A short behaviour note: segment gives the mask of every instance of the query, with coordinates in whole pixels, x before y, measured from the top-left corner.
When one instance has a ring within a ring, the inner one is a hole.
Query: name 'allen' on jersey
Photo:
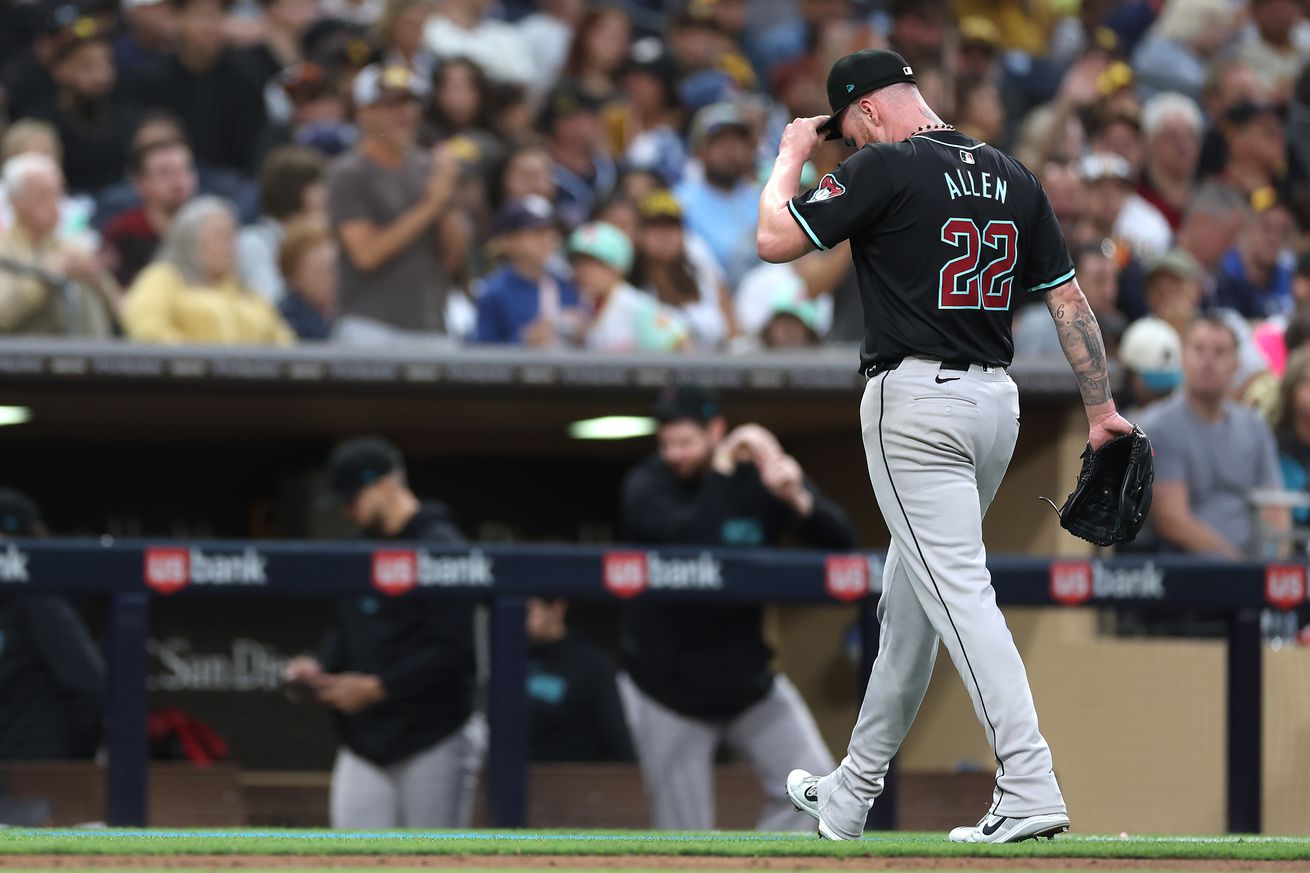
[[[991,198],[1005,204],[1009,185],[1008,180],[994,176],[987,172],[976,173],[958,168],[953,176],[948,172],[943,174],[950,199],[954,200],[960,197],[969,196]]]
[[[876,362],[913,356],[1008,367],[1013,357],[1011,322],[1017,293],[1039,293],[1059,286],[1074,278],[1073,263],[1051,206],[1033,173],[1013,158],[958,131],[934,131],[912,135],[903,142],[866,145],[820,180],[820,184],[789,201],[789,211],[809,240],[821,250],[850,239],[864,309],[865,339],[861,356],[861,371]]]

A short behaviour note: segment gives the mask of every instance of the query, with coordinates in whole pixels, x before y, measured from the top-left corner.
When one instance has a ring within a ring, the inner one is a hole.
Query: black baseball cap
[[[31,536],[37,534],[40,524],[40,513],[34,501],[25,494],[11,488],[0,488],[0,536]]]
[[[328,487],[332,498],[341,503],[350,503],[364,487],[368,487],[384,476],[404,468],[403,459],[398,449],[388,441],[377,437],[361,437],[344,442],[335,449],[329,459],[327,466]]]
[[[831,69],[827,79],[827,94],[832,113],[817,129],[826,134],[826,140],[841,140],[840,123],[842,114],[848,106],[866,94],[894,84],[905,83],[917,84],[911,67],[903,56],[893,51],[880,49],[867,49],[852,53],[838,60]]]
[[[683,420],[694,420],[702,425],[721,414],[717,394],[713,389],[699,385],[687,384],[668,386],[660,394],[654,409],[654,417],[662,424]]]

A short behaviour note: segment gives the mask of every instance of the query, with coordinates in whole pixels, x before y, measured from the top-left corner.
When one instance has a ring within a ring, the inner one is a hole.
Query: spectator
[[[535,143],[526,143],[514,147],[503,160],[493,184],[493,203],[498,207],[510,202],[532,196],[540,196],[553,204],[557,199],[557,188],[552,171],[552,160],[549,151],[542,145]]]
[[[1227,110],[1219,124],[1226,146],[1227,160],[1218,179],[1248,197],[1261,188],[1282,186],[1287,158],[1287,149],[1281,109],[1273,104],[1244,101]]]
[[[162,242],[154,262],[137,276],[123,304],[123,324],[129,336],[138,341],[165,343],[251,344],[286,345],[294,341],[294,335],[269,302],[242,286],[237,275],[236,252],[236,218],[230,204],[216,197],[199,196],[178,213]]]
[[[768,319],[758,335],[758,340],[765,349],[795,349],[815,347],[820,344],[820,322],[821,316],[819,304],[806,296],[780,291],[775,297],[770,308]]]
[[[325,224],[313,217],[304,217],[288,224],[280,242],[278,264],[286,292],[281,298],[278,307],[281,316],[300,340],[321,341],[329,339],[337,312],[338,250],[330,231]]]
[[[1152,436],[1156,452],[1155,487],[1152,518],[1160,539],[1169,549],[1235,560],[1251,553],[1255,531],[1250,492],[1259,488],[1281,488],[1281,477],[1273,435],[1258,414],[1228,400],[1228,392],[1238,369],[1239,338],[1221,318],[1206,315],[1198,318],[1183,335],[1183,388],[1172,397],[1153,405],[1142,418],[1141,427]],[[1269,507],[1262,509],[1263,523],[1273,530],[1287,530],[1288,522],[1285,508]]]
[[[646,169],[658,175],[663,184],[674,184],[680,179],[687,157],[681,136],[682,113],[677,94],[677,68],[672,59],[655,39],[647,39],[634,44],[627,70],[622,78],[624,101],[607,110],[606,123],[611,153],[623,156],[627,166]]]
[[[636,201],[631,197],[621,194],[615,194],[602,204],[593,214],[593,221],[609,224],[619,229],[628,240],[636,240],[639,235],[640,225],[640,213]]]
[[[1125,159],[1114,153],[1094,153],[1084,157],[1080,163],[1080,170],[1085,188],[1085,207],[1083,218],[1086,227],[1075,233],[1082,243],[1096,243],[1105,239],[1113,239],[1126,245],[1135,258],[1148,261],[1163,254],[1169,247],[1173,235],[1167,222],[1157,209],[1135,193],[1131,167]]]
[[[450,597],[399,598],[374,595],[339,601],[335,621],[325,638],[319,658],[297,657],[287,666],[282,678],[303,697],[310,697],[331,710],[340,742],[331,783],[330,816],[333,829],[467,828],[487,740],[484,717],[474,711],[475,658],[472,603]],[[380,439],[363,438],[348,441],[332,452],[327,471],[328,486],[347,520],[369,539],[383,542],[458,545],[465,541],[442,503],[420,502],[408,485],[403,460],[394,446]]]
[[[1289,358],[1285,374],[1280,384],[1272,427],[1277,441],[1283,485],[1287,490],[1305,493],[1310,492],[1310,350],[1298,349]],[[1310,525],[1310,508],[1301,507],[1293,510],[1293,521],[1298,525]]]
[[[25,119],[8,126],[0,140],[0,166],[16,155],[31,153],[45,154],[58,164],[62,164],[62,151],[57,133],[52,125],[44,121]],[[93,249],[99,245],[99,237],[90,225],[94,205],[90,198],[66,195],[60,206],[60,223],[57,233],[60,238]],[[14,220],[11,206],[0,181],[0,230],[11,226]]]
[[[167,232],[178,212],[196,193],[197,179],[190,148],[183,140],[167,139],[139,146],[129,155],[128,171],[133,186],[141,201],[140,205],[118,215],[107,224],[103,232],[104,249],[103,256],[119,283],[125,286],[130,285],[142,269],[152,260],[161,239]]]
[[[1204,124],[1201,114],[1194,101],[1184,95],[1167,92],[1156,95],[1144,105],[1142,117],[1146,156],[1138,191],[1139,195],[1156,207],[1165,218],[1175,233],[1180,229],[1198,169]]]
[[[514,25],[487,17],[485,0],[445,0],[438,12],[428,17],[423,29],[424,46],[439,60],[455,57],[466,57],[473,61],[493,79],[531,86],[540,73],[532,64],[533,57],[525,40]]]
[[[526,630],[530,646],[527,681],[531,735],[531,760],[544,762],[630,761],[634,759],[631,740],[618,690],[616,668],[610,656],[587,639],[569,631],[566,621],[568,602],[560,598],[546,599],[534,597],[527,600]]]
[[[262,165],[260,175],[261,218],[254,224],[241,229],[237,242],[237,256],[242,284],[277,306],[285,293],[284,272],[278,268],[279,250],[288,223],[305,218],[327,220],[323,157],[315,151],[299,146],[284,146],[269,153]]]
[[[303,50],[306,36],[317,20],[318,12],[316,0],[258,0],[263,13],[260,23],[260,36],[256,44],[241,52],[241,58],[255,82],[261,87],[280,74],[283,69],[304,60]]]
[[[400,66],[409,68],[419,79],[429,83],[439,69],[438,59],[424,46],[423,37],[425,24],[430,17],[437,13],[440,5],[432,0],[386,0],[380,16],[373,29],[375,42],[383,49],[380,63],[386,66]]]
[[[1094,153],[1110,153],[1118,155],[1128,163],[1131,179],[1138,180],[1142,174],[1145,155],[1145,147],[1139,110],[1113,110],[1103,103],[1089,122],[1087,132],[1089,150]]]
[[[1204,298],[1213,298],[1216,277],[1224,256],[1232,247],[1249,218],[1250,210],[1247,200],[1231,189],[1219,185],[1207,184],[1198,187],[1194,193],[1176,238],[1176,247],[1189,253],[1204,271]]]
[[[640,225],[636,235],[636,259],[634,273],[634,284],[668,307],[679,312],[690,327],[693,347],[710,350],[719,348],[731,334],[731,298],[714,257],[702,241],[685,233],[682,208],[676,199],[667,189],[648,194],[639,204]]]
[[[748,269],[759,262],[755,252],[755,231],[761,185],[755,164],[755,140],[748,122],[739,108],[730,104],[717,104],[701,110],[692,122],[691,143],[703,169],[703,178],[685,178],[675,191],[685,213],[687,229],[705,241],[715,256],[730,286],[734,285]]]
[[[313,62],[300,62],[286,68],[265,87],[265,96],[272,117],[259,150],[263,156],[278,145],[294,144],[313,149],[327,157],[335,157],[348,149],[357,139],[357,130],[349,121],[347,103],[337,83],[321,65]]]
[[[1223,127],[1219,122],[1231,108],[1247,102],[1259,104],[1268,101],[1269,97],[1248,65],[1238,59],[1229,57],[1215,61],[1211,65],[1202,94],[1201,106],[1211,125],[1205,132],[1202,143],[1199,171],[1200,177],[1206,177],[1222,172],[1226,161],[1226,147]]]
[[[984,142],[999,143],[1004,141],[1005,114],[1000,90],[992,80],[963,79],[959,82],[955,99],[957,110],[955,127],[962,133]]]
[[[782,310],[792,311],[817,337],[827,337],[836,324],[836,302],[834,293],[852,269],[849,246],[840,245],[826,252],[817,252],[797,262],[782,264],[763,264],[746,273],[732,298],[738,335],[733,342],[733,349],[750,349],[770,339],[768,329],[776,314]],[[852,312],[846,314],[859,322],[858,329],[864,331],[863,311],[857,295]],[[815,304],[812,310],[808,305],[809,301]]]
[[[448,150],[438,149],[430,155],[420,152],[414,144],[424,86],[407,68],[369,66],[355,78],[354,95],[361,138],[357,146],[333,165],[328,178],[329,215],[341,247],[341,314],[337,336],[352,342],[382,342],[403,338],[433,337],[446,332],[445,314],[451,271],[462,264],[466,247],[465,231],[451,207],[458,179],[459,162]]]
[[[64,597],[32,592],[18,592],[0,597],[0,696],[0,760],[57,760],[94,758],[99,745],[105,712],[106,671],[103,659],[83,620]],[[9,488],[0,488],[0,539],[41,536],[45,533],[36,505],[28,496]]]
[[[953,69],[959,80],[997,81],[1002,73],[997,59],[1003,43],[1001,31],[994,21],[982,15],[961,16],[958,23],[959,39],[955,51]],[[939,105],[930,101],[930,105]]]
[[[569,237],[568,252],[587,321],[584,344],[589,348],[604,352],[665,351],[686,348],[689,341],[689,330],[681,315],[623,281],[633,265],[633,249],[630,240],[614,226],[599,222],[581,226]]]
[[[35,34],[18,56],[8,61],[0,71],[4,74],[3,84],[8,118],[14,121],[29,117],[47,107],[54,101],[56,86],[49,68],[57,35],[81,15],[81,8],[75,3],[43,3],[35,15]]]
[[[618,90],[618,82],[631,46],[631,26],[628,16],[622,9],[614,7],[601,7],[591,9],[584,13],[575,33],[562,73],[577,84],[581,90],[594,99],[603,103],[615,97]]]
[[[170,0],[126,0],[122,5],[123,28],[115,35],[113,42],[115,65],[121,75],[137,84],[157,79],[176,46],[178,34],[178,12],[175,3]]]
[[[725,742],[753,766],[767,799],[758,824],[761,830],[811,830],[813,822],[795,814],[782,786],[789,767],[832,768],[833,762],[804,703],[788,679],[772,670],[773,653],[763,639],[760,605],[701,606],[635,601],[624,612],[622,627],[625,702],[657,829],[710,830],[713,822],[712,766],[717,747]],[[664,390],[657,404],[659,450],[628,473],[622,487],[624,539],[637,544],[757,547],[778,544],[785,530],[810,547],[841,551],[855,547],[854,529],[840,508],[818,492],[772,434],[757,425],[745,425],[728,433],[715,396],[703,388],[683,385]]]
[[[1259,80],[1262,88],[1277,99],[1284,100],[1290,95],[1292,84],[1310,56],[1304,41],[1294,39],[1294,31],[1305,27],[1304,8],[1295,0],[1252,0],[1249,9],[1255,33],[1238,50],[1237,57],[1250,67]]]
[[[1043,165],[1040,176],[1042,187],[1046,191],[1054,213],[1066,236],[1071,237],[1081,221],[1087,206],[1087,196],[1077,163],[1051,160]]]
[[[1182,347],[1177,331],[1166,322],[1152,316],[1147,316],[1132,323],[1124,333],[1118,352],[1118,357],[1125,370],[1125,385],[1116,393],[1123,396],[1119,403],[1125,410],[1132,410],[1135,419],[1147,407],[1171,395],[1182,382]]]
[[[10,158],[3,166],[4,189],[14,220],[0,235],[0,334],[103,336],[111,335],[120,292],[117,283],[99,263],[92,251],[58,235],[61,204],[64,198],[63,177],[58,165],[48,155],[32,152]]]
[[[1197,100],[1205,82],[1207,64],[1221,49],[1233,30],[1234,11],[1225,0],[1168,0],[1147,37],[1137,47],[1132,57],[1132,66],[1137,79],[1139,92],[1146,100],[1164,91],[1177,91]]]
[[[435,142],[461,134],[470,135],[487,141],[490,137],[490,107],[488,103],[488,82],[481,69],[471,61],[464,58],[453,58],[443,62],[433,77],[433,90],[427,112],[428,138]]]
[[[125,99],[114,65],[109,33],[93,17],[85,16],[76,19],[55,34],[50,61],[50,71],[57,88],[54,100],[33,114],[55,125],[63,153],[63,165],[69,188],[76,193],[90,193],[119,180],[140,111]]]
[[[1185,335],[1200,311],[1203,295],[1204,271],[1192,256],[1182,249],[1174,249],[1152,262],[1145,276],[1145,299],[1147,313],[1167,323],[1181,336]]]
[[[1289,249],[1292,230],[1292,217],[1285,205],[1279,203],[1273,189],[1266,188],[1256,192],[1252,199],[1255,216],[1243,229],[1235,246],[1223,258],[1217,284],[1217,302],[1219,306],[1235,310],[1248,319],[1256,319],[1289,313],[1293,307],[1292,288],[1294,257]]]
[[[578,226],[590,216],[598,203],[603,202],[614,189],[617,178],[617,169],[613,160],[605,150],[605,132],[599,113],[600,103],[574,83],[564,82],[548,94],[539,124],[546,138],[553,164],[552,172],[556,187],[555,205],[565,226],[571,228]]]
[[[573,343],[579,339],[582,324],[577,287],[553,269],[551,263],[562,245],[557,219],[550,202],[536,194],[508,203],[502,208],[495,225],[493,243],[504,257],[505,264],[487,278],[477,301],[476,342],[518,344],[539,348]]]
[[[176,54],[169,59],[156,89],[155,102],[169,109],[182,120],[186,136],[200,164],[208,168],[219,168],[247,176],[254,175],[258,148],[267,121],[262,85],[242,62],[236,51],[226,45],[223,31],[224,17],[233,0],[175,0],[179,9],[179,42]]]
[[[566,61],[575,34],[586,10],[585,0],[539,0],[534,11],[520,21],[518,27],[520,36],[527,45],[533,60],[533,66],[537,73],[537,80],[528,86],[539,92],[547,89],[558,79]]]

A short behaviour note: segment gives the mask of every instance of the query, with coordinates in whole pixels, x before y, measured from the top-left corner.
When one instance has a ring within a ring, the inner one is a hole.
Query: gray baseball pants
[[[842,837],[857,838],[862,833],[869,808],[881,791],[889,763],[909,730],[928,687],[940,639],[966,687],[998,764],[991,813],[1011,817],[1066,811],[1053,770],[1051,752],[1040,731],[1025,668],[994,596],[982,538],[982,519],[1002,481],[1018,438],[1019,412],[1017,388],[1003,369],[973,366],[967,371],[940,370],[940,362],[907,357],[897,369],[875,375],[866,385],[860,411],[869,472],[878,504],[892,535],[879,606],[880,645],[845,760],[819,783],[820,812],[825,822]]]
[[[638,689],[626,673],[619,676],[619,686],[642,771],[655,828],[674,830],[709,830],[714,828],[714,755],[721,742],[749,762],[767,798],[756,827],[761,831],[812,831],[814,820],[796,811],[785,793],[785,779],[792,766],[813,767],[813,772],[827,772],[835,764],[802,697],[786,676],[778,675],[769,694],[731,720],[717,721],[692,718],[672,711]]]
[[[357,755],[343,746],[339,748],[332,775],[330,797],[330,820],[332,828],[343,830],[379,830],[401,828],[441,829],[469,827],[471,821],[472,805],[487,744],[487,726],[483,716],[476,712],[461,728],[431,747],[390,765],[381,766]]]

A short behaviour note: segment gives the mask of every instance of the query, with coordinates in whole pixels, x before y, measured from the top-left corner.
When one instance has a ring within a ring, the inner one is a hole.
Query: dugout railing
[[[883,558],[877,553],[829,554],[795,550],[719,550],[683,548],[476,545],[458,549],[390,543],[386,545],[231,541],[115,542],[108,540],[10,540],[0,545],[0,594],[40,593],[109,596],[106,646],[109,671],[106,805],[109,824],[141,827],[147,822],[147,645],[151,601],[160,597],[337,598],[376,592],[396,597],[472,595],[490,605],[491,655],[488,704],[491,738],[486,770],[489,821],[502,828],[524,824],[528,753],[526,679],[525,598],[536,595],[619,601],[637,597],[700,602],[844,603],[860,605],[865,677],[877,648],[876,606]],[[1222,614],[1227,617],[1227,828],[1232,833],[1258,833],[1261,829],[1262,609],[1293,610],[1307,601],[1307,564],[1218,563],[1181,557],[1080,560],[992,556],[989,563],[1000,604],[1049,607],[1131,605]],[[876,803],[872,827],[892,829],[895,803]]]

